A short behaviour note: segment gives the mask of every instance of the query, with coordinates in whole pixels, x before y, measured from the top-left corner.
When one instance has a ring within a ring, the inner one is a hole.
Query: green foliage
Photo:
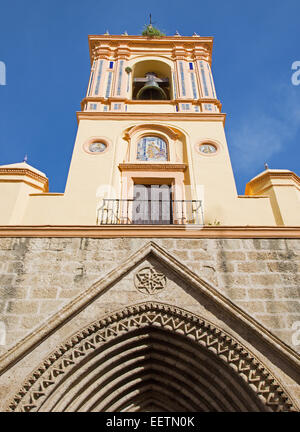
[[[155,37],[159,37],[166,36],[165,34],[158,29],[154,27],[150,24],[146,26],[142,33],[143,36]]]

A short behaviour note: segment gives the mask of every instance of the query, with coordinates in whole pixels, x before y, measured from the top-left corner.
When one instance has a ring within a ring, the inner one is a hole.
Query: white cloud
[[[270,101],[269,112],[264,109],[265,106],[249,113],[245,111],[244,116],[240,124],[236,124],[231,132],[229,144],[232,150],[233,158],[238,153],[239,162],[244,170],[248,172],[252,171],[253,166],[261,165],[269,160],[271,156],[284,150],[284,148],[297,134],[300,129],[300,89],[290,86],[286,86],[281,88],[277,88],[273,93],[273,97]]]

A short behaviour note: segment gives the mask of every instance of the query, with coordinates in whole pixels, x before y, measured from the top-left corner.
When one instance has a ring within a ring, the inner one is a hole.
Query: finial
[[[123,34],[124,35],[126,35],[127,37],[128,33],[126,30],[125,30]]]
[[[109,35],[110,34],[108,30],[107,29],[105,35]]]
[[[23,160],[23,162],[27,163],[28,157],[26,153]]]
[[[265,170],[266,170],[270,169],[269,168],[267,163],[264,164]]]
[[[199,36],[195,31],[193,34],[193,37],[199,37]]]
[[[152,16],[150,12],[149,17],[149,25],[152,26]]]
[[[177,29],[175,35],[176,36],[181,36],[179,32],[178,31]]]

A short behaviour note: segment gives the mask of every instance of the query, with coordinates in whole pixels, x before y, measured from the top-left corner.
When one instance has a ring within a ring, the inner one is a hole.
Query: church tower
[[[190,38],[177,35],[170,37],[124,36],[99,35],[89,37],[91,69],[86,96],[81,103],[81,111],[77,113],[78,128],[65,194],[50,193],[43,189],[38,191],[8,183],[7,173],[19,178],[15,165],[0,167],[0,188],[6,196],[6,205],[0,217],[3,224],[96,225],[214,225],[237,226],[252,225],[256,226],[295,225],[300,223],[299,177],[288,170],[268,170],[247,184],[246,197],[237,195],[224,129],[225,114],[221,112],[221,103],[217,97],[211,68],[213,41],[212,37],[202,37],[195,34]],[[36,180],[46,183],[48,179],[43,175]],[[37,171],[26,164],[27,173]]]
[[[91,68],[87,91],[77,115],[78,127],[65,193],[49,192],[47,175],[24,162],[0,166],[0,189],[2,209],[0,219],[0,411],[92,411],[100,412],[167,411],[171,412],[222,411],[300,411],[300,309],[299,296],[300,178],[290,170],[266,170],[247,183],[245,196],[237,196],[224,128],[226,118],[216,92],[212,70],[213,38],[198,36],[137,36],[104,34],[89,36]]]
[[[176,36],[155,37],[122,35],[116,36],[107,35],[89,36],[91,70],[86,96],[81,103],[81,111],[77,113],[78,130],[66,187],[65,194],[55,194],[43,189],[38,191],[25,188],[18,190],[16,184],[9,186],[7,176],[10,169],[13,176],[17,176],[16,165],[0,167],[0,188],[6,196],[7,205],[2,213],[0,222],[4,224],[45,225],[193,225],[258,226],[295,225],[300,224],[299,177],[287,170],[268,170],[247,184],[246,197],[237,195],[224,129],[225,115],[221,110],[221,103],[217,98],[211,66],[212,60],[213,38],[194,35],[190,37]],[[37,181],[48,182],[44,175]]]
[[[86,97],[82,101],[82,110],[78,115],[79,127],[65,195],[75,196],[81,191],[85,196],[90,193],[90,203],[97,211],[97,223],[143,224],[171,224],[204,224],[204,191],[207,187],[208,196],[214,193],[214,200],[220,202],[225,192],[232,201],[236,193],[224,132],[225,115],[221,113],[221,104],[217,99],[211,70],[212,38],[174,36],[161,38],[151,38],[140,36],[105,36],[89,36],[91,59],[91,73]],[[212,167],[217,164],[222,169],[222,179],[213,181]],[[218,218],[213,208],[217,205],[211,204],[205,216],[208,222]],[[84,173],[84,182],[77,172],[81,169]],[[90,207],[90,215],[94,218],[94,211]]]

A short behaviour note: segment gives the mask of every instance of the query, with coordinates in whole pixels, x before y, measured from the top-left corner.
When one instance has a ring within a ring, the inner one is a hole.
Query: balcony
[[[104,199],[102,204],[97,213],[97,225],[183,225],[203,225],[204,218],[203,213],[202,200],[152,200],[130,199]]]

